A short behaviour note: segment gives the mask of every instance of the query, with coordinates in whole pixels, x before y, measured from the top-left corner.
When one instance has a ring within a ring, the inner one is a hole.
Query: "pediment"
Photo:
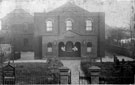
[[[77,36],[79,35],[72,31],[67,31],[63,33],[63,36],[66,37],[72,37]]]
[[[68,2],[59,7],[47,13],[49,16],[50,13],[55,14],[61,15],[62,13],[67,12],[75,13],[80,14],[87,14],[91,13],[87,10],[83,9],[83,8],[76,5],[70,2]]]

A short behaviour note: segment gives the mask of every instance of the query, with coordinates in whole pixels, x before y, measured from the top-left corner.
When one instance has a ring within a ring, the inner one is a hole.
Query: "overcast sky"
[[[100,11],[101,12],[105,12],[105,20],[107,21],[105,21],[107,25],[115,27],[115,26],[118,27],[127,27],[129,26],[131,10],[131,5],[130,0],[74,0],[76,5],[80,6],[85,9],[91,12],[96,12]],[[40,12],[47,11],[47,12],[60,6],[68,1],[69,0],[30,0],[30,2],[25,2],[29,0],[24,0],[23,4],[22,2],[21,4],[23,9],[24,9],[32,14],[35,12]],[[8,13],[9,13],[14,10],[16,5],[15,0],[3,0],[3,2],[1,2],[0,7],[0,18],[3,18]]]

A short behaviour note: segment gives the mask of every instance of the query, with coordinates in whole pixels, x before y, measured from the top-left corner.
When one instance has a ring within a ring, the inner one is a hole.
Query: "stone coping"
[[[48,61],[46,60],[15,60],[14,63],[46,63]],[[10,62],[11,63],[13,63],[12,59]],[[8,61],[7,61],[3,63],[8,63]]]

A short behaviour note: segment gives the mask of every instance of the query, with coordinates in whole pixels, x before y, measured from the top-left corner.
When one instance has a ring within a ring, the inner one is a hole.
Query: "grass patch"
[[[37,62],[25,63],[18,63],[12,64],[10,65],[15,66],[15,70],[16,72],[15,71],[16,79],[16,84],[58,84],[59,82],[59,72],[58,68],[64,65],[59,61],[56,59],[50,59],[46,61],[48,62],[46,63]]]

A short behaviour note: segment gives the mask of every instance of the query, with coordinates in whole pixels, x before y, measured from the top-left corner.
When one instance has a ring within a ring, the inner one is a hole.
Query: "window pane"
[[[48,47],[47,51],[48,49],[48,52],[52,52],[52,47]]]
[[[65,22],[67,23],[67,26],[72,26],[72,22],[70,21]]]
[[[52,21],[47,21],[46,25],[47,27],[47,31],[52,31],[52,23],[53,25]]]
[[[47,21],[47,27],[52,27],[52,21]]]
[[[52,52],[52,43],[48,43],[47,46],[47,50],[48,52]]]
[[[86,27],[87,32],[88,31],[91,31],[92,29],[92,27]]]
[[[72,21],[66,21],[66,30],[72,30]]]
[[[86,21],[86,26],[92,26],[92,22],[89,20]]]
[[[87,20],[86,23],[86,29],[87,31],[91,31],[92,29],[92,22],[89,20]]]
[[[92,47],[87,47],[87,52],[91,52],[92,51]]]
[[[67,30],[72,30],[72,28],[71,27],[67,27]]]
[[[92,42],[88,42],[87,45],[87,52],[91,52],[92,50]]]

